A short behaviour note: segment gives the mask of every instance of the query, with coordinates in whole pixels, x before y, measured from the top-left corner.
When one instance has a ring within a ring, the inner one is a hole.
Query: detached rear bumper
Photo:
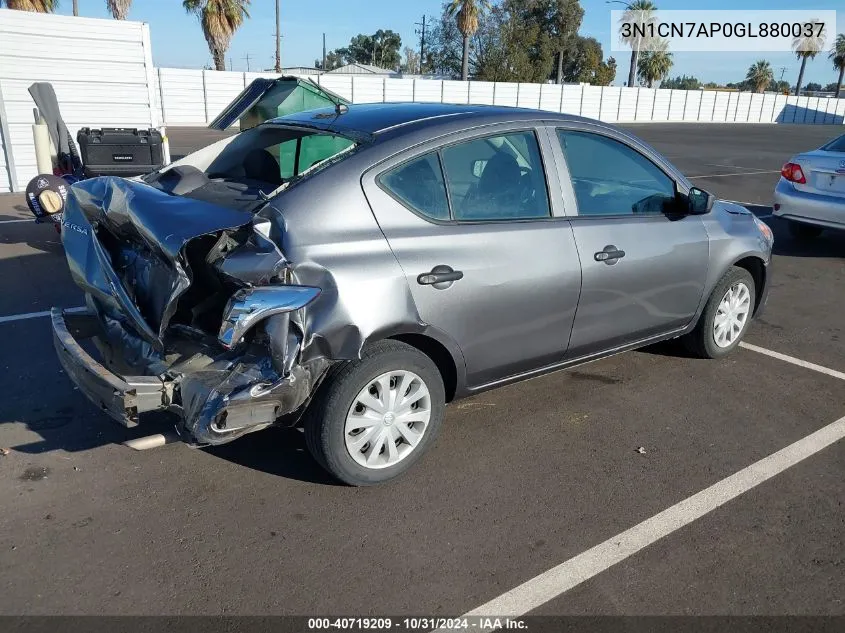
[[[98,327],[96,316],[92,313],[65,314],[61,309],[52,308],[51,316],[54,346],[61,364],[68,376],[86,397],[119,423],[127,427],[135,427],[138,423],[138,415],[144,412],[165,409],[171,404],[173,395],[173,381],[152,376],[137,376],[121,377],[108,370],[88,354],[77,341],[94,337]]]

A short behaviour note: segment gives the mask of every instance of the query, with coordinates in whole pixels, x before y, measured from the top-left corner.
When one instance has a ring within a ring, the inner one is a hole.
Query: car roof
[[[394,136],[423,127],[451,126],[457,121],[471,121],[474,126],[498,122],[528,120],[582,121],[597,122],[578,116],[533,109],[485,105],[469,105],[413,102],[409,103],[382,103],[350,105],[299,112],[270,120],[269,124],[297,124],[340,132],[354,132],[374,136],[386,135]]]

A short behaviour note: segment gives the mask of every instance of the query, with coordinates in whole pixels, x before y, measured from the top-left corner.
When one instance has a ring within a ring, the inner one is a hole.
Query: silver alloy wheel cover
[[[713,324],[713,335],[714,341],[718,347],[723,348],[730,347],[742,333],[750,315],[751,307],[750,301],[751,297],[750,290],[744,282],[740,281],[731,285],[723,297],[717,309]]]
[[[394,370],[382,374],[368,383],[354,399],[348,411],[344,428],[345,446],[350,456],[360,465],[369,469],[387,468],[400,462],[411,454],[420,443],[429,425],[431,414],[431,397],[427,385],[417,374],[404,370]]]

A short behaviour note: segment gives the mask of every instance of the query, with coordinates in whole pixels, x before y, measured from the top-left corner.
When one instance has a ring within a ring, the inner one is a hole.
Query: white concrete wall
[[[8,139],[4,133],[0,173],[0,191],[8,191],[14,173],[14,188],[21,191],[37,171],[31,130],[34,104],[27,90],[33,82],[45,81],[53,84],[60,104],[63,117],[74,137],[80,127],[158,127],[160,114],[154,96],[155,85],[148,25],[136,22],[70,17],[0,9],[0,94],[3,104],[0,114],[5,113],[2,130],[8,132]],[[5,158],[7,154],[14,161],[11,170]]]

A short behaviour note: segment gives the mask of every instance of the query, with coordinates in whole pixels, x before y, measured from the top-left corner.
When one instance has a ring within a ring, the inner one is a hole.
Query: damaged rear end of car
[[[294,268],[281,250],[283,228],[253,209],[222,206],[198,199],[171,194],[146,183],[107,177],[80,182],[72,188],[65,215],[62,237],[73,279],[85,293],[86,310],[81,314],[52,310],[53,338],[62,367],[85,395],[100,408],[125,426],[135,426],[143,412],[165,410],[178,414],[177,430],[184,441],[199,445],[221,444],[279,421],[295,423],[333,362],[312,345],[307,311],[323,289],[298,284]]]

